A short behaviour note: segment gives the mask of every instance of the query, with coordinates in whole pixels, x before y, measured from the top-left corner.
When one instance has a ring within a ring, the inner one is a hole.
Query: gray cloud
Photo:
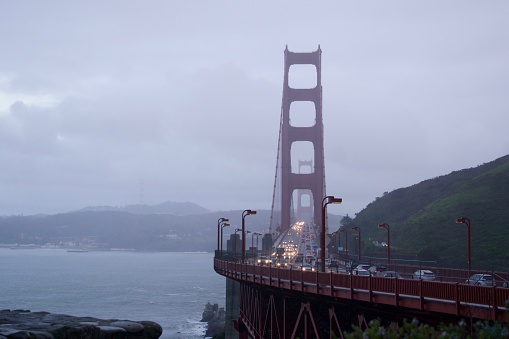
[[[30,2],[22,4],[6,2],[0,14],[0,38],[5,45],[0,56],[0,186],[0,214],[25,213],[54,213],[91,205],[121,205],[139,202],[141,182],[145,203],[158,203],[166,200],[192,201],[211,209],[271,208],[283,78],[283,51],[286,45],[295,52],[313,51],[321,45],[327,191],[344,198],[344,204],[330,212],[355,214],[385,191],[389,191],[462,168],[473,167],[509,153],[508,119],[509,61],[509,24],[506,18],[509,6],[505,1],[493,1],[489,6],[471,1],[409,3],[404,1],[314,4],[302,1],[254,4],[219,1],[188,4],[157,1],[142,5],[136,2]]]

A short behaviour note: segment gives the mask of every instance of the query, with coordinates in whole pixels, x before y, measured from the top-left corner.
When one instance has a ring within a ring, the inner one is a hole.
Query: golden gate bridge
[[[367,275],[356,275],[352,272],[325,270],[325,261],[327,224],[326,206],[332,203],[340,203],[342,199],[326,194],[322,113],[321,52],[320,46],[315,52],[300,53],[290,52],[287,46],[284,52],[284,79],[275,176],[268,237],[270,244],[263,243],[264,251],[273,252],[294,229],[295,225],[308,224],[308,232],[320,237],[320,266],[313,270],[303,270],[303,265],[276,266],[270,265],[258,265],[255,260],[246,260],[245,240],[246,234],[244,217],[256,211],[245,210],[242,215],[242,228],[235,231],[235,241],[240,231],[242,246],[240,257],[236,248],[225,254],[219,244],[221,224],[218,220],[218,251],[214,260],[214,270],[226,278],[227,319],[226,338],[322,338],[343,337],[343,331],[351,329],[352,323],[365,328],[370,319],[380,319],[384,325],[397,326],[404,319],[416,319],[427,323],[452,322],[464,319],[509,322],[505,303],[509,298],[509,288],[505,285],[477,286],[464,283],[471,272],[441,268],[441,276],[450,281],[428,281],[421,279],[406,279]],[[313,66],[316,71],[315,85],[309,88],[294,88],[290,86],[291,68],[296,65]],[[299,102],[312,102],[314,123],[306,126],[292,124],[292,106]],[[313,147],[311,158],[301,159],[292,151],[295,144],[301,142],[311,143]],[[398,270],[412,270],[416,267],[399,265]],[[390,251],[389,242],[387,267],[391,270]],[[301,235],[296,241],[300,244],[305,242]],[[506,282],[508,278],[505,273],[500,273]],[[386,228],[389,233],[389,225],[381,224]]]

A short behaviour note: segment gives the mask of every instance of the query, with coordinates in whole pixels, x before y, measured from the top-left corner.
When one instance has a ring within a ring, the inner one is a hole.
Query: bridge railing
[[[430,298],[459,303],[467,303],[505,308],[506,302],[509,298],[509,288],[468,285],[463,283],[419,280],[355,275],[341,273],[304,271],[297,269],[243,264],[214,259],[214,267],[218,273],[238,280],[246,280],[259,282],[266,285],[275,286],[282,281],[286,282],[290,286],[294,284],[307,284],[335,289],[347,289],[364,290],[372,292],[391,293],[395,295],[403,295],[424,298]]]

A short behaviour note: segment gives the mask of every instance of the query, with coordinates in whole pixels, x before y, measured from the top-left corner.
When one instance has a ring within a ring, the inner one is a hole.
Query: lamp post
[[[237,228],[236,230],[235,228],[234,237],[234,255],[234,259],[237,253],[236,238],[237,240],[237,232],[241,232],[242,230],[241,228]]]
[[[342,200],[341,198],[337,198],[333,196],[327,196],[323,198],[322,203],[322,215],[321,236],[321,272],[325,272],[325,234],[326,228],[325,224],[326,220],[326,208],[328,204],[339,204],[343,201]]]
[[[220,247],[220,224],[223,222],[227,222],[230,220],[226,218],[219,218],[218,221],[218,231],[217,248],[219,251]]]
[[[358,231],[358,260],[360,263],[361,259],[361,231],[359,227],[352,227],[352,230],[354,230]]]
[[[348,237],[346,229],[343,229],[343,228],[339,230],[340,233],[344,233],[345,235],[345,251],[348,259]]]
[[[378,225],[379,228],[383,228],[387,229],[387,265],[390,266],[390,228],[388,224],[384,223]]]
[[[242,213],[242,263],[244,263],[245,257],[245,217],[248,215],[255,215],[256,213],[256,211],[252,210],[244,210]]]
[[[468,274],[470,277],[471,269],[471,248],[470,225],[470,221],[468,218],[464,217],[456,219],[456,223],[460,223],[468,225],[467,226],[467,246],[468,264]]]
[[[226,227],[231,226],[229,225],[231,224],[225,222],[221,223],[220,241],[220,250],[222,254],[223,248],[223,228]]]

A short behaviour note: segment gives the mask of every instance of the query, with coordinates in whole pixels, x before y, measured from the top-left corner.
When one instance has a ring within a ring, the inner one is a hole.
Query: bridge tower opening
[[[312,192],[307,189],[298,189],[297,192],[297,210],[296,217],[298,221],[311,222],[313,219],[313,199]],[[307,161],[299,160],[299,174],[307,173],[311,173],[313,170],[313,161],[311,160]],[[307,172],[303,172],[302,169],[304,167],[309,167]]]
[[[322,104],[321,67],[321,51],[320,46],[313,52],[302,53],[290,52],[286,46],[284,53],[284,77],[281,119],[280,144],[281,178],[281,231],[289,230],[293,222],[292,199],[295,192],[299,199],[298,207],[300,205],[300,197],[305,194],[309,194],[309,212],[312,216],[312,220],[316,225],[321,223],[321,207],[322,200],[325,195],[325,176],[323,136]],[[312,145],[312,151],[311,171],[307,173],[300,173],[300,165],[293,168],[299,167],[299,171],[292,169],[292,163],[298,164],[292,160],[292,156],[299,156],[296,145],[303,142]],[[314,119],[307,119],[308,125],[292,123],[291,117],[294,117],[292,109],[296,109],[301,102],[310,102],[309,107],[311,111],[305,113],[314,115]],[[291,87],[295,83],[300,83],[299,66],[314,67],[316,77],[310,87]],[[296,75],[293,79],[295,69],[297,69]]]

